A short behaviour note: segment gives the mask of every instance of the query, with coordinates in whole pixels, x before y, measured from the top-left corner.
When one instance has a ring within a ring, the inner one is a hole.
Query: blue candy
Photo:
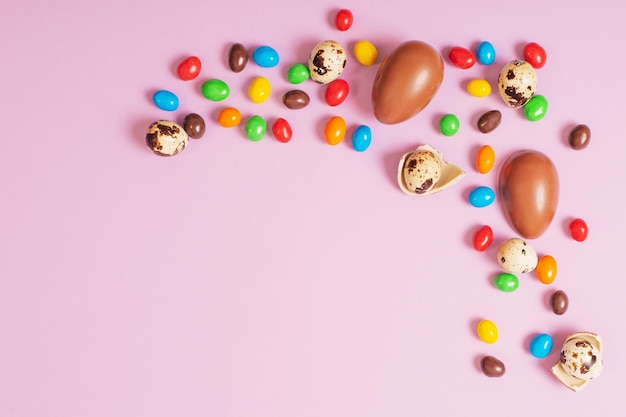
[[[496,56],[496,52],[494,47],[491,43],[487,41],[482,41],[478,46],[476,50],[476,55],[478,62],[484,65],[488,65],[492,64],[495,60]]]
[[[275,67],[279,62],[279,56],[276,50],[268,46],[260,46],[253,51],[252,56],[253,61],[258,65],[266,68]]]
[[[495,195],[494,191],[490,188],[485,186],[479,186],[472,190],[469,195],[468,199],[471,205],[475,207],[485,207],[491,204],[495,199]]]
[[[155,105],[160,109],[168,111],[173,111],[177,109],[179,105],[179,101],[177,96],[173,93],[169,91],[165,90],[159,90],[154,93],[152,98]]]
[[[538,358],[544,358],[549,355],[552,349],[553,344],[553,340],[551,336],[547,334],[543,333],[539,334],[532,339],[529,346],[530,353],[534,356]]]
[[[364,125],[359,125],[355,130],[352,135],[352,145],[355,150],[359,152],[363,152],[370,146],[371,142],[371,130],[368,126]]]

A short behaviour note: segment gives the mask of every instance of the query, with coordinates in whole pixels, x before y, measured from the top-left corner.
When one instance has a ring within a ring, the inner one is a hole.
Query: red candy
[[[347,9],[340,9],[337,13],[335,20],[335,25],[339,31],[347,31],[352,26],[353,22],[353,15],[351,11]]]
[[[327,85],[325,92],[325,100],[329,106],[335,106],[339,105],[344,102],[348,94],[349,90],[349,85],[345,80],[341,79],[336,79]]]
[[[463,69],[467,69],[472,67],[476,63],[476,58],[473,52],[465,48],[459,46],[451,48],[448,56],[451,63],[459,68]]]
[[[493,240],[493,231],[488,225],[484,225],[479,229],[475,233],[473,241],[473,245],[475,250],[481,252],[486,250],[491,244]]]
[[[579,242],[586,240],[588,233],[588,227],[585,221],[580,218],[576,218],[570,222],[569,227],[571,235],[573,239]]]
[[[279,118],[275,120],[272,126],[272,132],[274,136],[279,142],[286,143],[290,141],[292,137],[292,129],[290,125],[284,118]]]
[[[538,69],[544,66],[547,58],[545,49],[535,42],[531,42],[526,45],[523,52],[524,58],[534,68]]]
[[[178,67],[177,70],[178,75],[181,80],[186,81],[192,80],[196,78],[199,74],[201,69],[201,62],[199,58],[195,56],[190,56],[181,62]]]

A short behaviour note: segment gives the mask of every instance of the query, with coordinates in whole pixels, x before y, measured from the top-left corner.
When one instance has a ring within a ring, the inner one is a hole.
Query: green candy
[[[204,97],[212,101],[221,101],[227,98],[230,93],[230,89],[227,84],[223,81],[218,79],[210,79],[202,84],[201,90]]]
[[[518,278],[514,275],[510,273],[499,273],[494,280],[495,285],[500,291],[507,292],[512,292],[516,290],[519,286],[519,282]]]
[[[266,122],[261,116],[255,115],[248,119],[245,125],[245,132],[248,139],[254,142],[260,141],[266,135],[267,126]]]
[[[535,95],[529,100],[524,107],[524,113],[527,120],[532,121],[538,121],[542,119],[545,115],[547,111],[548,107],[548,103],[545,97],[541,95]]]
[[[442,134],[446,136],[452,136],[458,132],[459,128],[459,119],[455,115],[451,114],[446,114],[441,118],[440,123],[440,129]]]
[[[309,70],[307,66],[301,63],[297,63],[292,66],[288,69],[287,76],[288,81],[292,84],[299,84],[307,80],[310,75]]]

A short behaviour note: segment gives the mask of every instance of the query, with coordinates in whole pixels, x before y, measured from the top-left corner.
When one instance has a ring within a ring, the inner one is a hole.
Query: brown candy
[[[572,129],[569,135],[568,140],[569,144],[573,150],[581,150],[587,147],[589,143],[590,139],[591,132],[589,127],[583,124],[579,124]]]
[[[247,64],[248,60],[248,51],[241,43],[237,43],[232,45],[229,51],[228,59],[228,63],[230,68],[233,72],[238,73],[244,69]]]
[[[525,239],[533,239],[542,235],[553,220],[557,208],[559,195],[559,181],[556,169],[550,158],[541,152],[530,150],[524,150],[512,154],[503,164],[500,173],[498,186],[501,198],[500,199],[505,216],[511,227]]]
[[[191,113],[185,116],[183,124],[184,129],[188,136],[194,139],[200,139],[204,135],[206,127],[204,119],[199,115],[195,113]]]
[[[300,109],[305,107],[310,103],[310,98],[307,93],[301,90],[290,90],[283,95],[283,102],[286,107],[290,109]]]
[[[567,311],[569,303],[568,296],[561,290],[559,290],[554,292],[551,296],[550,301],[550,305],[553,311],[557,315],[562,315]]]
[[[500,125],[501,121],[501,112],[497,110],[492,110],[483,114],[479,119],[477,123],[478,130],[483,133],[488,133],[496,129]]]
[[[481,361],[481,369],[486,376],[491,377],[501,377],[506,371],[504,363],[498,359],[492,356],[484,356]]]

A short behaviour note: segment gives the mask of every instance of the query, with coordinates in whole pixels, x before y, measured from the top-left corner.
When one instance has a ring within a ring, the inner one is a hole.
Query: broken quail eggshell
[[[339,77],[345,68],[347,60],[347,54],[345,48],[340,44],[333,40],[327,40],[319,43],[314,47],[310,54],[308,65],[311,79],[322,84],[327,84]]]
[[[520,274],[532,271],[536,268],[538,261],[538,257],[536,252],[524,239],[518,238],[512,238],[503,242],[499,247],[497,253],[497,258],[500,265],[505,271],[514,274]]]
[[[574,391],[578,391],[585,387],[591,379],[598,377],[603,372],[602,351],[602,340],[600,336],[596,334],[588,332],[573,333],[565,339],[560,355],[559,360],[552,368],[553,374],[568,388]]]
[[[515,60],[506,64],[498,76],[498,86],[501,97],[508,106],[514,108],[522,108],[534,94],[537,86],[537,78],[535,70],[530,63],[522,60]]]
[[[429,195],[441,191],[458,182],[465,174],[462,169],[455,165],[445,162],[441,153],[430,145],[423,145],[414,150],[403,155],[399,163],[397,180],[402,191],[410,195]]]
[[[146,134],[146,145],[156,154],[162,156],[173,156],[183,151],[186,147],[188,143],[188,135],[182,126],[174,122],[166,120],[158,120],[150,125]]]

